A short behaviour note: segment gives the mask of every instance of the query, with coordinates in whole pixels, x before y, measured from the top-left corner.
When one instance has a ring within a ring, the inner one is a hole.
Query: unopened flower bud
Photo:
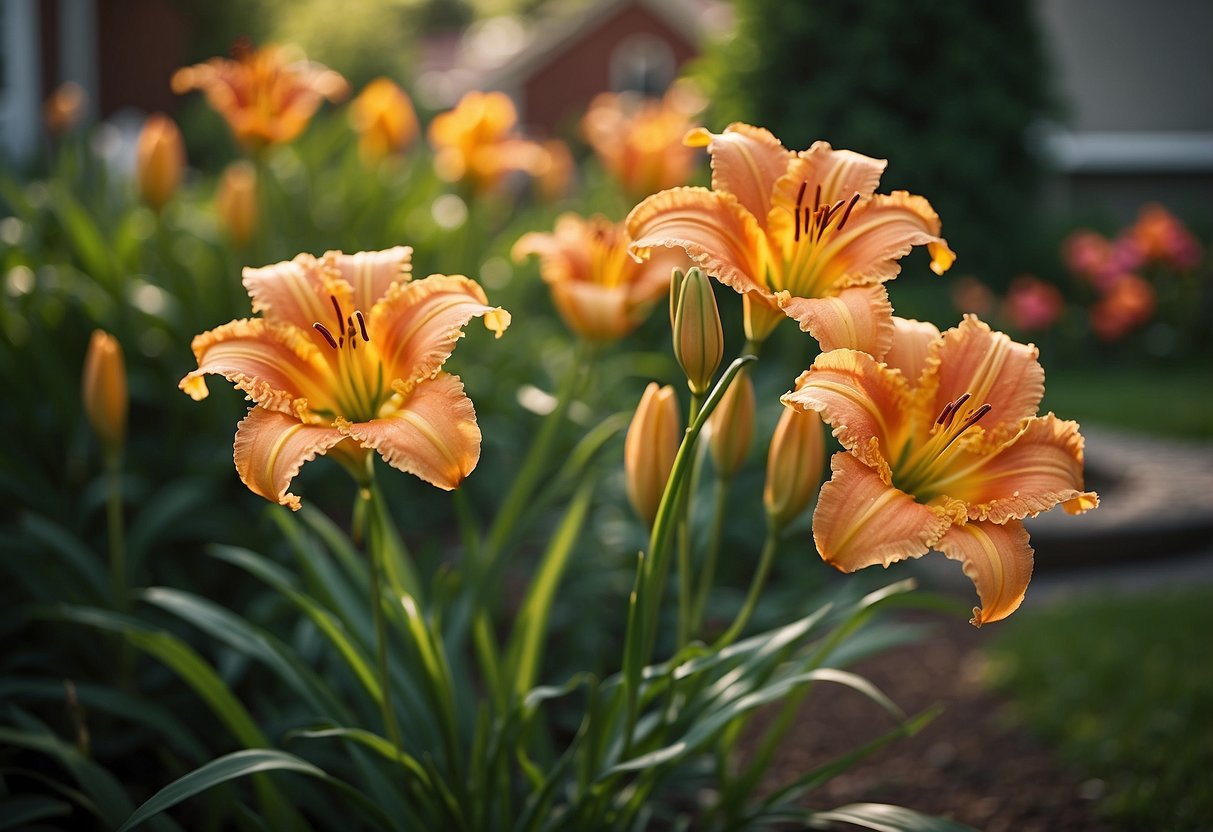
[[[247,160],[239,160],[229,165],[224,171],[215,196],[215,206],[220,224],[238,246],[245,246],[253,236],[259,223],[256,168]]]
[[[692,268],[687,273],[672,303],[673,319],[673,348],[676,359],[685,373],[692,393],[702,395],[710,388],[713,377],[723,358],[724,350],[724,337],[716,301],[710,279],[699,268]]]
[[[127,383],[121,346],[113,336],[101,330],[96,330],[92,334],[82,373],[82,395],[85,412],[95,433],[109,451],[120,449],[125,437],[128,407]]]
[[[824,439],[821,419],[815,411],[802,412],[787,407],[780,418],[770,444],[766,482],[763,495],[765,508],[772,527],[778,530],[785,527],[806,509],[821,484],[824,458]]]
[[[756,405],[753,383],[747,370],[743,368],[736,376],[708,420],[707,424],[709,449],[720,477],[731,478],[741,469],[749,452],[753,436]]]
[[[681,440],[682,430],[679,404],[672,386],[659,386],[655,382],[648,384],[629,428],[625,442],[625,468],[629,500],[639,515],[651,526],[656,517]]]
[[[137,180],[140,194],[144,201],[156,211],[160,211],[177,190],[184,172],[186,160],[183,138],[175,122],[164,113],[155,113],[148,118],[140,133],[137,146],[136,167]]]
[[[762,344],[774,330],[787,316],[783,311],[754,292],[747,292],[743,297],[743,317],[744,331],[747,338],[752,344]]]

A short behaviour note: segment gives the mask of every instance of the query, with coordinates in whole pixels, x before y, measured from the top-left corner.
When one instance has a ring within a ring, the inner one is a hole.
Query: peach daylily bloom
[[[1076,422],[1036,414],[1045,384],[1035,347],[1013,342],[973,316],[966,316],[958,326],[941,335],[932,324],[895,319],[895,340],[883,363],[857,350],[824,352],[781,400],[797,410],[819,412],[846,450],[832,457],[832,478],[821,490],[813,522],[814,540],[822,558],[844,572],[921,556],[933,547],[961,563],[982,601],[971,622],[977,625],[1005,618],[1020,605],[1032,573],[1033,554],[1022,520],[1060,504],[1069,513],[1081,513],[1098,505],[1098,495],[1083,490],[1083,441]]]
[[[419,131],[418,120],[410,98],[397,84],[385,77],[379,77],[369,83],[350,105],[350,120],[359,137],[359,150],[364,163],[373,164],[388,156],[402,152],[416,137]]]
[[[296,58],[286,46],[268,45],[256,50],[242,42],[233,51],[234,59],[213,58],[203,63],[179,69],[172,75],[171,84],[174,93],[181,94],[197,89],[204,93],[210,106],[225,119],[238,142],[250,151],[258,151],[270,145],[289,143],[300,135],[324,100],[339,101],[349,93],[348,84],[340,74],[320,64]]]
[[[642,98],[633,93],[601,93],[593,99],[581,123],[582,133],[604,167],[629,196],[639,199],[661,190],[686,184],[695,163],[695,150],[682,142],[683,138],[694,125],[690,117],[702,107],[678,87],[673,87],[663,99]]]
[[[668,291],[673,268],[688,266],[680,252],[671,252],[645,263],[637,263],[628,255],[629,239],[622,225],[597,215],[587,219],[571,212],[558,216],[553,233],[531,232],[520,238],[511,250],[514,259],[520,261],[529,255],[539,255],[541,276],[549,285],[557,310],[568,327],[577,334],[594,341],[614,341],[627,335],[643,321],[654,303]]]
[[[764,340],[785,315],[794,318],[824,349],[851,348],[882,356],[892,340],[892,309],[883,283],[899,273],[899,259],[917,245],[927,245],[932,257],[931,269],[941,275],[956,258],[940,235],[940,220],[926,199],[899,190],[887,195],[874,193],[887,162],[816,142],[808,151],[790,152],[767,130],[739,123],[716,135],[700,128],[686,135],[687,144],[708,147],[712,162],[712,188],[676,188],[650,196],[626,218],[635,256],[644,257],[656,246],[682,247],[701,268],[745,296],[746,336],[756,344]]]
[[[199,367],[181,380],[179,387],[197,401],[207,395],[205,374],[223,375],[254,403],[238,427],[235,439],[235,465],[242,480],[254,493],[297,510],[300,499],[286,490],[304,463],[330,450],[356,473],[374,449],[392,466],[446,490],[453,489],[475,468],[482,440],[473,408],[458,377],[441,370],[467,323],[479,316],[499,336],[509,324],[508,312],[488,305],[482,288],[467,277],[438,275],[411,281],[411,248],[399,246],[390,250],[352,254],[329,252],[319,259],[307,254],[271,266],[244,269],[244,284],[260,317],[236,320],[195,337],[192,346]]]
[[[428,136],[435,153],[434,164],[439,177],[449,182],[467,181],[480,192],[492,190],[511,172],[521,171],[531,175],[542,173],[550,162],[546,152],[540,145],[522,138],[516,133],[517,113],[512,101],[504,93],[472,91],[466,94],[452,110],[437,115],[430,124]]]

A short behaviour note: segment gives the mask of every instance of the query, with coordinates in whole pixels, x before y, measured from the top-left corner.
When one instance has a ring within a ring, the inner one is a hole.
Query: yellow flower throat
[[[335,373],[338,379],[333,392],[338,412],[332,413],[317,409],[317,413],[333,417],[343,417],[354,422],[370,421],[380,415],[380,410],[390,396],[385,396],[382,363],[370,341],[365,319],[361,310],[355,310],[352,315],[346,316],[335,296],[329,295],[338,323],[338,336],[334,337],[332,331],[319,321],[313,323],[313,327],[336,354]],[[358,346],[360,340],[367,345],[359,355]]]

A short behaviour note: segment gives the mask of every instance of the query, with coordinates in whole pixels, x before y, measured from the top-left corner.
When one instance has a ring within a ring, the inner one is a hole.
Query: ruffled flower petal
[[[461,275],[432,275],[424,279],[395,285],[384,299],[372,309],[368,325],[370,338],[383,364],[386,379],[394,385],[399,381],[406,389],[436,374],[451,354],[467,323],[475,317],[484,317],[486,325],[499,336],[509,324],[509,314],[500,308],[489,306],[482,288],[475,282]]]
[[[654,246],[682,247],[691,260],[709,274],[741,293],[755,291],[771,295],[764,283],[764,260],[765,238],[755,218],[728,192],[719,193],[700,188],[676,188],[653,195],[635,207],[626,220],[627,229],[633,241],[630,249],[634,256],[644,258]]]
[[[328,408],[333,381],[328,365],[320,351],[302,332],[290,326],[277,326],[265,319],[239,319],[196,336],[191,345],[199,367],[181,380],[178,387],[197,401],[206,397],[208,392],[204,376],[209,373],[221,375],[263,408],[295,415],[304,407]]]
[[[887,471],[889,461],[900,447],[909,428],[906,419],[911,393],[904,377],[884,366],[866,353],[850,350],[836,350],[819,355],[811,368],[798,379],[796,389],[783,395],[781,402],[800,411],[818,411],[825,422],[833,427],[833,434],[843,446],[869,466]]]
[[[891,346],[882,359],[889,367],[899,370],[910,384],[916,386],[926,367],[931,344],[940,338],[940,333],[933,323],[901,318],[894,316],[892,320],[894,332]]]
[[[712,177],[712,190],[730,192],[752,216],[761,221],[765,220],[772,200],[772,192],[777,180],[784,175],[795,157],[766,129],[741,123],[729,124],[722,134],[713,134],[702,128],[693,129],[685,139],[686,143],[698,147],[706,146],[711,157]]]
[[[878,159],[848,150],[834,150],[828,142],[817,141],[807,150],[799,152],[797,161],[789,171],[797,187],[800,181],[807,182],[806,193],[808,201],[815,199],[817,186],[821,188],[821,205],[831,205],[840,200],[847,200],[857,193],[862,197],[868,197],[874,193],[887,166],[887,160]],[[794,204],[795,191],[790,194]]]
[[[234,446],[235,465],[242,482],[254,493],[295,510],[300,508],[300,498],[286,491],[303,464],[328,451],[346,438],[332,426],[304,424],[292,416],[255,406],[238,425]]]
[[[969,518],[1002,523],[1036,515],[1059,504],[1070,514],[1082,513],[1099,505],[1097,494],[1083,490],[1083,442],[1077,422],[1060,420],[1051,413],[1044,417],[1025,420],[1017,434],[998,449],[986,448],[977,453],[971,466],[964,457],[954,463],[955,475],[935,483],[935,487],[953,498],[962,500],[969,505]]]
[[[263,267],[246,267],[243,271],[243,284],[252,299],[252,311],[261,313],[266,320],[282,324],[288,324],[303,330],[310,330],[314,323],[320,322],[336,336],[346,330],[346,320],[338,318],[332,299],[336,299],[345,317],[354,311],[350,286],[331,271],[322,267],[321,262],[311,255],[303,253],[290,260]]]
[[[411,279],[411,265],[412,248],[408,246],[396,246],[386,250],[347,254],[337,251],[326,252],[321,261],[331,274],[345,281],[352,289],[352,304],[354,309],[369,311],[377,301],[386,296],[392,284],[407,282]]]
[[[895,191],[888,195],[880,194],[859,200],[841,231],[834,229],[828,233],[807,267],[813,285],[824,286],[865,285],[888,280],[896,276],[901,268],[899,260],[911,251],[914,246],[941,243],[939,217],[925,198],[902,191]]]
[[[834,454],[831,464],[833,476],[821,489],[813,519],[813,533],[818,552],[824,560],[845,573],[876,564],[886,566],[902,559],[919,557],[929,551],[950,526],[950,520],[883,481],[880,474],[849,453],[842,452]]]
[[[358,424],[339,420],[336,427],[341,433],[378,452],[389,465],[445,490],[453,490],[475,467],[480,455],[481,437],[473,406],[458,377],[441,372],[432,379],[419,383],[408,392],[400,408],[389,415]]]
[[[880,284],[872,286],[851,287],[829,297],[795,297],[786,292],[776,293],[776,301],[786,314],[798,322],[802,331],[809,332],[819,343],[823,352],[838,349],[855,349],[877,356],[883,356],[891,345],[894,334],[892,308],[886,288]]]
[[[1032,574],[1034,553],[1029,542],[1029,537],[1021,522],[1012,521],[1001,525],[991,522],[973,522],[951,528],[934,546],[949,558],[962,562],[964,574],[973,581],[982,605],[974,608],[971,623],[976,626],[1006,618],[1020,606]]]
[[[934,414],[940,413],[944,407],[966,393],[970,395],[965,407],[975,407],[988,402],[992,408],[981,424],[989,431],[999,432],[1015,428],[1021,420],[1035,415],[1044,391],[1044,371],[1037,359],[1039,351],[1033,346],[1014,342],[1004,333],[992,331],[988,325],[971,315],[966,315],[958,326],[945,332],[942,338],[933,344],[928,362],[931,368],[924,377],[923,391],[933,391],[933,405],[928,408]]]

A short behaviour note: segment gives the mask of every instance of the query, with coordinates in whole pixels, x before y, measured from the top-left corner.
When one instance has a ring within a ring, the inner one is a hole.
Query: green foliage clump
[[[960,257],[957,267],[999,284],[1016,269],[1014,254],[1034,230],[1025,218],[1039,176],[1026,136],[1031,123],[1051,110],[1047,69],[1032,7],[1027,1],[985,4],[955,0],[926,4],[903,3],[898,0],[845,0],[829,3],[789,3],[782,0],[736,0],[737,33],[709,54],[701,73],[713,101],[712,130],[736,120],[768,127],[788,148],[800,150],[819,140],[891,161],[880,190],[903,189],[926,196],[942,217],[944,234]]]
[[[1056,742],[1070,759],[1106,784],[1105,811],[1127,829],[1204,830],[1213,814],[1213,786],[1207,776],[1213,765],[1213,666],[1208,660],[1208,634],[1213,626],[1213,589],[1205,588],[1144,598],[1104,597],[1030,615],[1018,615],[992,649],[996,683],[1013,694],[1028,724]]]

